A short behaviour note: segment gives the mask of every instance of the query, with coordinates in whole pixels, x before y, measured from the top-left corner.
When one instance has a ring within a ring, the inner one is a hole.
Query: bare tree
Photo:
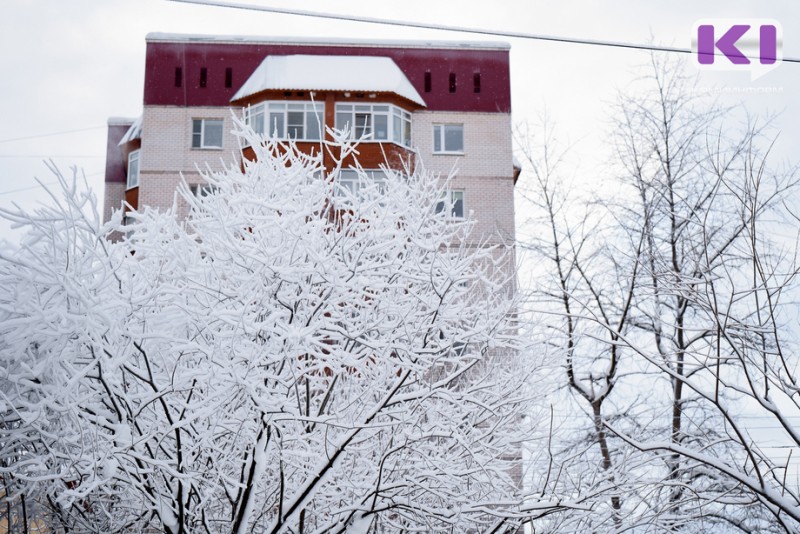
[[[622,95],[615,111],[616,174],[622,187],[591,202],[594,210],[584,217],[571,220],[559,211],[564,195],[540,151],[530,156],[536,193],[551,240],[533,247],[549,259],[555,283],[539,292],[558,321],[550,323],[560,336],[567,385],[590,406],[591,438],[600,454],[598,461],[613,489],[601,494],[610,499],[615,529],[644,527],[670,531],[792,531],[798,527],[797,487],[757,435],[749,430],[746,417],[771,417],[797,447],[791,415],[795,415],[794,362],[783,346],[795,339],[796,329],[781,323],[781,298],[791,289],[797,273],[793,234],[781,243],[767,236],[776,229],[795,179],[793,172],[771,173],[766,160],[769,150],[760,151],[763,130],[752,122],[741,127],[731,123],[731,110],[720,109],[702,98],[674,65],[654,57],[648,92]],[[608,519],[570,514],[572,525],[595,524]],[[602,354],[604,366],[591,365]],[[577,375],[580,360],[589,364]]]

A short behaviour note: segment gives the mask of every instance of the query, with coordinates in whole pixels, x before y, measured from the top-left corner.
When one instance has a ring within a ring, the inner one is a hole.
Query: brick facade
[[[135,209],[172,207],[181,176],[191,185],[202,182],[198,169],[217,171],[241,161],[243,148],[232,132],[234,128],[233,113],[242,116],[242,105],[284,99],[292,102],[309,101],[312,95],[325,104],[324,122],[333,127],[335,103],[393,104],[411,113],[411,150],[389,142],[366,142],[360,147],[362,168],[376,168],[385,161],[383,154],[389,154],[390,165],[401,159],[411,159],[444,178],[456,171],[449,188],[464,192],[464,208],[476,221],[476,236],[493,242],[512,243],[514,238],[513,192],[515,171],[513,165],[508,78],[508,47],[502,44],[450,43],[355,44],[279,43],[238,41],[234,43],[210,37],[204,39],[156,36],[148,38],[148,52],[145,102],[141,124],[141,137],[117,147],[123,122],[109,123],[108,157],[112,171],[107,170],[105,217],[109,217],[112,209],[120,208],[125,198]],[[266,53],[359,54],[392,56],[428,106],[422,107],[390,93],[376,94],[315,91],[267,91],[230,105],[230,98]],[[190,73],[198,66],[180,67],[181,87],[177,87],[176,65],[185,65],[186,58],[207,58],[219,53],[230,60],[233,83],[229,87],[210,75],[206,84],[200,87]],[[222,149],[192,148],[192,119],[218,119],[223,121]],[[463,124],[463,152],[456,154],[434,154],[434,124]],[[123,176],[128,154],[139,147],[139,188],[126,191]],[[461,82],[453,94],[443,81],[447,72],[458,72]],[[482,73],[480,92],[471,85],[471,73]],[[309,142],[300,144],[317,151],[320,144]],[[186,204],[178,199],[179,213],[186,214]]]

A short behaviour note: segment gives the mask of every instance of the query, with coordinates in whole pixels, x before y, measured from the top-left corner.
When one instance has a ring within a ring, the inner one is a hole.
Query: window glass
[[[438,124],[434,126],[434,153],[462,153],[464,149],[463,134],[463,124]]]
[[[306,114],[306,139],[321,139],[321,129],[323,118],[318,112],[315,112]]]
[[[269,132],[265,132],[268,136],[280,138],[284,138],[285,136],[284,113],[271,111],[269,115]]]
[[[264,133],[265,122],[264,124],[265,116],[265,111],[263,106],[259,106],[252,108],[248,108],[246,116],[246,122],[255,132],[260,133]]]
[[[222,147],[223,127],[223,120],[204,120],[203,147],[213,147],[220,148]]]
[[[386,193],[386,176],[382,170],[364,170],[360,177],[358,171],[351,169],[340,170],[338,185],[337,196],[344,196],[345,191],[357,197],[361,197],[360,192],[372,186],[376,186],[380,194]]]
[[[388,125],[389,119],[388,115],[376,114],[374,117],[374,134],[373,138],[376,140],[388,140]]]
[[[223,128],[224,121],[220,119],[193,119],[192,126],[192,148],[222,148]]]
[[[287,115],[287,134],[288,138],[297,140],[298,139],[305,139],[304,133],[305,111],[289,111]]]
[[[402,141],[403,138],[402,133],[403,126],[401,120],[399,120],[397,114],[393,118],[393,133],[392,138],[395,142],[403,144]]]
[[[362,113],[356,112],[355,117],[355,129],[354,134],[355,138],[359,139],[368,135],[371,135],[372,131],[371,123],[372,115],[369,113]],[[360,106],[356,106],[357,108]]]
[[[191,192],[196,196],[201,197],[212,195],[218,188],[210,184],[195,184],[190,187]]]
[[[139,150],[129,153],[128,162],[127,187],[128,189],[140,186],[139,185],[139,155],[140,153]]]
[[[444,141],[445,151],[452,152],[459,151],[457,152],[463,151],[463,125],[445,125],[444,132]]]
[[[460,218],[464,218],[464,195],[463,191],[451,191],[451,212],[453,217]]]
[[[322,138],[322,128],[324,109],[324,104],[318,104],[307,102],[266,102],[251,107],[245,114],[246,121],[257,133],[280,139],[305,140],[318,140]]]
[[[350,132],[350,138],[359,139],[364,137],[368,140],[375,141],[385,141],[389,140],[405,146],[411,146],[411,114],[395,106],[386,104],[336,104],[335,127],[339,130],[343,130],[349,126]]]
[[[403,135],[401,143],[407,146],[411,146],[411,126],[410,117],[403,121]]]
[[[336,115],[335,124],[335,128],[341,131],[347,128],[351,125],[352,121],[352,115],[351,111],[347,111],[337,110]],[[352,136],[352,130],[351,133]]]
[[[192,148],[200,148],[202,145],[202,120],[193,120],[192,139]]]
[[[435,206],[436,213],[446,212],[450,218],[464,218],[464,191],[447,191],[442,194],[442,196]]]

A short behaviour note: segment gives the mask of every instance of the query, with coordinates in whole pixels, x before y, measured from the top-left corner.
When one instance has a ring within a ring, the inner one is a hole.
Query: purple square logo
[[[692,48],[694,62],[698,68],[705,70],[749,71],[752,80],[762,76],[779,65],[782,59],[782,28],[777,21],[770,19],[709,19],[698,21],[694,26],[692,36]]]

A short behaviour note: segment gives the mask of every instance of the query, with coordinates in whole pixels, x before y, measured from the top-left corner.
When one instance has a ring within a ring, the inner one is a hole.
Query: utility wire
[[[58,181],[50,181],[52,182],[40,183],[42,184],[37,183],[37,185],[22,188],[11,190],[4,191],[0,191],[0,195],[4,195],[36,189],[46,186],[53,185],[58,183]],[[105,173],[101,171],[84,175],[86,178],[100,175]]]
[[[693,53],[692,49],[604,40],[599,40],[495,30],[397,20],[292,9],[227,2],[222,2],[215,0],[166,0],[173,2],[256,11],[316,18],[384,25],[447,31],[513,38],[620,48],[666,52],[685,53],[689,54]],[[782,62],[800,63],[800,59],[783,57]],[[758,57],[744,56],[750,59],[759,59]]]
[[[0,140],[0,143],[4,143],[8,142],[25,140],[34,139],[45,137],[55,136],[78,132],[93,130],[104,128],[108,127],[104,125],[105,126],[98,126],[76,129],[57,132],[27,136],[15,138],[4,139]]]
[[[0,154],[0,158],[15,158],[28,159],[33,158],[37,159],[42,158],[46,159],[53,158],[65,158],[88,159],[98,159],[103,158],[106,156],[98,155],[57,155],[49,154],[51,155],[21,154]]]
[[[4,191],[0,192],[0,195],[4,195],[9,194],[26,191],[46,186],[53,185],[58,183],[58,181],[51,181],[53,182],[48,182],[28,187],[11,190]]]

